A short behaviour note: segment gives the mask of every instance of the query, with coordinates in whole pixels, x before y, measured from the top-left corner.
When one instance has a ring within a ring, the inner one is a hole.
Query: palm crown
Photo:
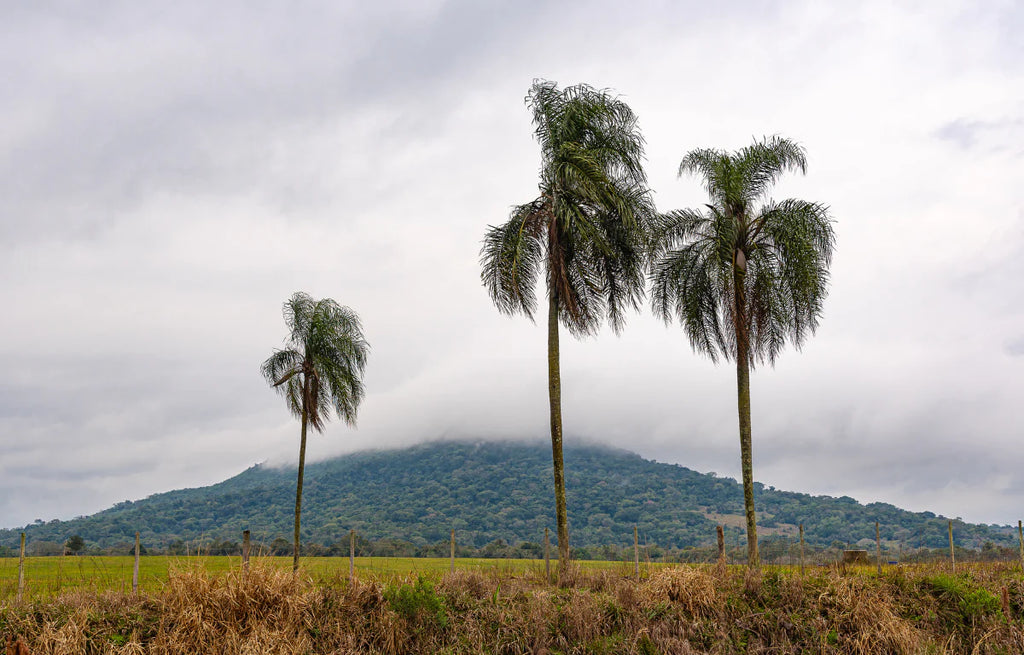
[[[655,313],[666,320],[675,317],[682,323],[693,348],[716,361],[719,355],[732,360],[738,356],[738,339],[745,337],[748,363],[773,362],[789,338],[798,347],[816,329],[827,289],[834,237],[826,206],[793,198],[777,202],[766,198],[772,186],[785,171],[806,171],[804,148],[786,139],[774,136],[732,153],[710,149],[691,150],[680,163],[679,174],[694,173],[701,176],[711,201],[703,210],[687,209],[661,214],[654,227],[653,302]]]
[[[644,274],[643,248],[648,223],[653,212],[641,163],[643,144],[632,109],[608,92],[580,84],[560,91],[553,82],[537,81],[527,98],[542,156],[538,198],[513,208],[508,222],[488,229],[482,251],[482,279],[498,309],[506,314],[522,313],[532,319],[536,309],[535,289],[540,269],[544,267],[546,291],[556,302],[559,319],[575,335],[593,334],[606,315],[616,332],[622,328],[626,308],[637,308],[643,296]]]
[[[263,363],[261,370],[267,381],[284,396],[289,409],[294,416],[301,419],[305,411],[310,426],[318,432],[322,431],[332,409],[346,424],[355,425],[357,408],[364,395],[362,379],[369,347],[363,336],[360,321],[355,312],[331,299],[315,300],[305,293],[298,292],[284,304],[284,317],[290,332],[286,348],[277,350]]]

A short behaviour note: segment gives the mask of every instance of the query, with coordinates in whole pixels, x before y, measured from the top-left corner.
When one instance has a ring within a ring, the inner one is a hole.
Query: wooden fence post
[[[244,530],[243,533],[242,559],[243,567],[243,577],[248,571],[249,567],[250,549],[251,545],[250,536],[250,530]]]
[[[639,556],[638,533],[638,527],[634,524],[634,549],[635,571],[636,578],[639,580],[640,576],[639,565]]]
[[[550,551],[549,528],[545,526],[544,541],[544,555],[546,575],[548,581],[550,582]]]
[[[804,529],[802,522],[799,526],[800,568],[801,577],[803,576],[805,571],[805,562]]]
[[[454,574],[455,566],[455,552],[456,548],[455,537],[455,530],[451,528],[450,539],[450,572]]]
[[[132,586],[132,593],[137,595],[139,580],[139,571],[140,549],[140,536],[139,532],[136,532],[135,537],[134,560]]]
[[[877,574],[880,576],[882,573],[882,561],[881,557],[880,536],[880,530],[879,523],[880,522],[876,521],[876,550],[877,570]]]
[[[350,533],[350,566],[349,579],[351,582],[354,578],[354,564],[355,542],[355,530],[351,528]]]
[[[18,576],[17,600],[20,604],[23,596],[24,586],[24,566],[26,546],[26,536],[23,531],[20,536],[20,550]]]
[[[717,559],[717,564],[720,571],[724,571],[726,562],[725,549],[724,529],[722,525],[717,525],[716,527],[718,552]]]
[[[951,561],[952,573],[955,574],[955,556],[953,535],[952,520],[948,520],[948,529],[950,549]]]
[[[1020,519],[1018,522],[1018,530],[1020,546],[1020,554],[1022,570],[1024,570],[1024,528],[1022,528],[1022,522]]]

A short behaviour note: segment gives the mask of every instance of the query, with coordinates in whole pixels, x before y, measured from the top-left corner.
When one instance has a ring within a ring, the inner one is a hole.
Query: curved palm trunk
[[[746,273],[739,266],[734,265],[735,312],[734,314],[737,350],[736,357],[738,412],[740,434],[741,460],[748,547],[748,565],[752,568],[759,568],[759,561],[755,508],[753,490],[751,427],[749,376],[749,327],[747,323],[744,278]]]
[[[554,293],[549,292],[548,345],[549,391],[551,433],[556,509],[557,534],[558,540],[560,572],[564,571],[569,561],[569,538],[567,522],[562,444],[562,424],[561,413],[558,317],[558,304]]]
[[[299,568],[300,550],[300,523],[304,468],[304,460],[306,447],[308,415],[307,411],[308,383],[304,375],[303,388],[303,410],[301,424],[301,432],[295,507],[294,538],[293,573],[297,573]]]

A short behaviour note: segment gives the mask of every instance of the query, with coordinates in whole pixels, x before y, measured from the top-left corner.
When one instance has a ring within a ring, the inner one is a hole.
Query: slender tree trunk
[[[746,314],[745,271],[738,265],[734,264],[734,286],[735,310],[734,314],[737,350],[736,357],[739,430],[740,430],[741,463],[747,531],[748,551],[748,564],[750,568],[759,568],[759,562],[752,467],[751,419],[749,377],[749,328]]]
[[[564,571],[569,561],[569,540],[565,492],[562,435],[559,346],[558,319],[558,302],[553,292],[549,291],[548,346],[550,421],[555,493],[557,530],[560,571]]]
[[[301,432],[295,507],[294,538],[293,573],[297,573],[299,568],[300,550],[300,523],[304,468],[304,462],[307,437],[308,409],[308,379],[304,373],[303,388],[303,410],[301,422]]]

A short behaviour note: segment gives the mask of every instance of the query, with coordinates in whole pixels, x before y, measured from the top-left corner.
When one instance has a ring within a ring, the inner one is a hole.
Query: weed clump
[[[418,576],[414,584],[403,584],[399,587],[386,590],[384,596],[391,610],[416,627],[431,625],[442,629],[448,625],[448,613],[445,599],[435,593],[434,584],[422,576]]]
[[[677,567],[657,571],[648,579],[643,589],[647,598],[654,601],[667,600],[678,605],[691,616],[708,618],[718,615],[721,598],[716,588],[714,578],[703,570],[689,567]]]

